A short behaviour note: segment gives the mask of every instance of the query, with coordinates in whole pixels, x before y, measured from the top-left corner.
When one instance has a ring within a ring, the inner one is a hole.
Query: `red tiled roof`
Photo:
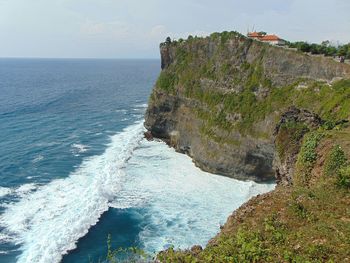
[[[248,32],[248,37],[256,37],[260,38],[264,36],[263,35],[257,32],[250,32],[249,34]]]
[[[259,40],[264,41],[276,41],[281,40],[278,36],[274,35],[266,35],[264,36]]]

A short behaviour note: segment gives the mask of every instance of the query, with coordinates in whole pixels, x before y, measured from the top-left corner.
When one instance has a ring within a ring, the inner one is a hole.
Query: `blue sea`
[[[190,158],[175,151],[159,141],[149,142],[143,138],[143,121],[149,95],[160,71],[160,61],[156,60],[31,59],[0,59],[0,262],[41,262],[45,263],[64,262],[96,262],[105,260],[107,249],[107,238],[110,234],[113,248],[136,246],[151,254],[171,246],[185,248],[197,244],[203,245],[218,232],[220,227],[233,210],[254,195],[271,190],[273,185],[243,182],[204,172],[194,166]]]

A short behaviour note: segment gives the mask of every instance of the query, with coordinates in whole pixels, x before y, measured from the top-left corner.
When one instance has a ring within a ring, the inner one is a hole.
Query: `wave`
[[[27,194],[31,192],[32,192],[37,189],[37,185],[33,183],[30,183],[22,185],[14,190],[15,195],[19,196],[20,197],[26,197]]]
[[[37,187],[37,185],[33,183],[28,183],[14,188],[0,187],[0,198],[10,195],[16,196],[19,197],[23,197],[30,192],[34,191]],[[2,238],[1,232],[0,235],[0,242]]]
[[[71,145],[72,151],[72,153],[76,155],[78,154],[87,152],[89,150],[89,146],[83,144],[75,143]]]
[[[14,240],[12,236],[2,233],[0,233],[0,244],[11,243],[9,242],[14,242]]]
[[[186,155],[176,153],[174,149],[169,147],[164,143],[143,141],[140,146],[134,152],[125,170],[128,179],[123,185],[124,199],[118,201],[116,205],[128,207],[139,206],[144,207],[142,214],[141,230],[138,237],[144,249],[150,253],[164,249],[172,245],[184,249],[197,244],[204,246],[220,229],[220,225],[224,224],[231,213],[253,195],[260,194],[273,189],[275,185],[258,184],[251,182],[240,181],[226,177],[208,173],[201,170],[193,164],[192,160]]]
[[[140,104],[136,104],[135,107],[138,108],[147,108],[148,104],[146,103],[142,103]]]
[[[36,156],[32,161],[32,163],[37,163],[43,160],[44,158],[44,156],[39,154],[39,155]]]
[[[112,204],[121,189],[121,185],[125,175],[122,169],[140,142],[144,131],[143,124],[139,122],[125,129],[121,132],[111,137],[111,142],[103,154],[85,159],[79,168],[64,179],[55,180],[48,184],[37,188],[34,192],[30,191],[23,195],[19,202],[6,205],[6,209],[0,218],[0,224],[4,229],[1,234],[14,238],[16,244],[20,244],[22,252],[18,259],[18,263],[27,262],[60,262],[64,254],[76,247],[77,240],[87,234],[90,227],[98,222],[100,217]]]
[[[12,191],[12,189],[10,188],[4,187],[0,187],[0,198],[5,196],[11,193]]]

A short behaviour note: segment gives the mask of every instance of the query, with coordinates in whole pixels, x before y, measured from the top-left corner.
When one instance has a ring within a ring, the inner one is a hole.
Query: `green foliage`
[[[346,188],[350,188],[350,166],[348,160],[344,151],[340,145],[335,145],[327,156],[324,167],[324,174],[327,176],[331,176],[336,178],[336,184],[340,187]]]
[[[344,188],[350,188],[350,165],[348,165],[343,167],[338,171],[337,180],[337,185]]]
[[[256,233],[249,231],[240,229],[237,234],[236,239],[237,254],[237,258],[239,262],[258,262],[262,260],[263,259],[267,259],[268,251],[264,246],[262,237],[260,233],[258,232],[254,232]]]
[[[321,132],[316,131],[310,133],[306,135],[299,154],[299,161],[307,166],[312,166],[316,160],[317,159],[317,155],[316,148],[323,135]]]
[[[324,174],[328,176],[337,175],[340,169],[346,164],[347,160],[346,156],[344,152],[341,147],[342,146],[336,145],[335,145],[330,152],[325,162],[324,169]]]
[[[280,126],[278,135],[275,139],[275,142],[277,153],[282,162],[284,160],[288,153],[297,152],[299,149],[300,145],[300,141],[304,135],[305,133],[309,131],[308,127],[303,123],[293,121],[289,121],[291,122],[284,123]]]
[[[310,245],[307,249],[307,253],[312,261],[320,262],[319,259],[327,259],[330,252],[331,252],[329,248],[327,246],[320,244],[312,244],[314,245]],[[329,261],[327,262],[331,262],[333,261]]]
[[[141,249],[134,247],[124,248],[112,249],[111,241],[111,235],[108,235],[107,244],[107,251],[106,262],[111,263],[119,263],[123,262],[128,263],[136,263],[145,262],[149,260],[150,256]]]
[[[336,55],[341,56],[345,56],[350,59],[350,55],[349,50],[350,44],[343,45],[337,46],[332,46],[329,41],[324,41],[320,44],[316,44],[314,43],[310,44],[306,42],[301,41],[299,42],[288,43],[289,48],[295,48],[300,51],[303,52],[314,54],[322,54],[326,56],[334,56]]]
[[[287,239],[287,230],[285,226],[277,219],[277,215],[273,213],[273,215],[264,219],[264,229],[266,233],[270,235],[270,239],[272,243],[276,244],[276,245],[284,243]]]
[[[158,254],[157,258],[160,262],[165,263],[181,262],[184,263],[194,263],[199,262],[192,254],[187,252],[188,251],[180,251],[174,250],[174,248],[173,246],[164,251],[159,254]]]
[[[258,123],[268,116],[266,123],[270,122],[291,105],[313,111],[326,121],[321,129],[304,135],[309,130],[306,126],[297,122],[290,122],[280,126],[285,132],[276,148],[282,154],[300,147],[296,169],[297,183],[292,186],[290,191],[301,188],[306,192],[290,195],[278,190],[274,200],[269,196],[261,201],[263,208],[255,206],[251,217],[249,212],[243,218],[244,222],[231,222],[233,229],[226,229],[214,245],[210,245],[197,255],[191,251],[179,251],[172,248],[159,255],[163,262],[331,262],[335,258],[334,262],[341,262],[348,254],[350,230],[348,222],[348,206],[349,202],[348,189],[350,185],[350,167],[348,161],[344,162],[343,155],[336,149],[326,159],[325,166],[329,165],[330,176],[322,176],[322,184],[309,180],[318,167],[314,167],[322,147],[318,147],[321,139],[328,140],[330,132],[337,132],[339,121],[350,118],[350,80],[341,80],[330,84],[319,81],[313,81],[301,78],[291,85],[277,88],[265,73],[260,55],[253,61],[238,63],[229,56],[226,46],[230,42],[230,38],[240,36],[228,32],[214,33],[209,37],[211,41],[217,41],[212,50],[203,38],[189,37],[189,45],[182,44],[175,46],[176,62],[165,69],[165,73],[157,87],[170,93],[178,93],[189,101],[193,100],[197,103],[193,110],[203,124],[199,134],[221,144],[239,145],[239,143],[228,138],[231,131],[240,131],[242,135],[258,136],[254,130]],[[304,52],[333,55],[336,51],[325,42],[320,47],[306,43],[300,43],[298,49]],[[246,40],[243,36],[237,43],[237,50],[246,46]],[[269,216],[266,211],[274,210],[278,212]],[[261,94],[260,90],[266,90],[266,94]],[[333,174],[334,169],[339,172]]]
[[[250,231],[244,228],[240,228],[237,233],[234,237],[223,236],[219,241],[220,246],[212,246],[207,249],[200,257],[199,262],[260,262],[268,259],[269,250],[265,248],[263,236],[259,231]]]
[[[156,86],[165,91],[169,93],[174,93],[175,91],[175,85],[177,81],[177,79],[176,74],[172,72],[169,70],[165,70],[161,72],[156,84]]]
[[[226,47],[221,47],[226,45],[230,39],[240,38],[238,50],[243,49],[247,44],[248,39],[236,32],[225,32],[221,33],[214,33],[207,37],[216,42],[216,49],[211,50],[205,38],[189,37],[188,44],[175,45],[171,43],[177,61],[161,72],[156,85],[160,90],[173,94],[178,93],[188,98],[199,101],[202,109],[207,109],[210,114],[200,114],[206,133],[201,133],[206,136],[219,128],[225,131],[237,130],[242,134],[260,138],[266,134],[261,134],[254,128],[255,124],[272,114],[284,111],[288,106],[293,105],[300,108],[304,108],[319,114],[323,119],[328,120],[326,129],[331,129],[337,121],[348,118],[350,110],[350,80],[342,80],[334,83],[330,86],[324,82],[306,80],[301,78],[291,85],[283,87],[276,87],[272,85],[272,81],[266,76],[262,61],[266,47],[262,48],[260,53],[254,61],[248,62],[244,60],[239,65],[236,60],[231,60]],[[307,88],[297,89],[299,84],[305,85]],[[229,116],[240,116],[233,119]],[[224,89],[217,89],[218,85]],[[328,47],[329,43],[322,44]]]
[[[308,216],[308,212],[306,208],[301,202],[296,201],[292,203],[291,206],[292,209],[297,216],[303,219],[306,219]]]
[[[293,180],[296,185],[307,185],[309,182],[311,174],[311,171],[317,159],[318,155],[316,150],[319,142],[324,135],[321,131],[314,131],[305,135],[303,141],[300,151],[297,158],[296,169],[297,170]]]
[[[172,43],[170,42],[172,42],[170,37],[168,36],[166,39],[165,43],[169,45]]]

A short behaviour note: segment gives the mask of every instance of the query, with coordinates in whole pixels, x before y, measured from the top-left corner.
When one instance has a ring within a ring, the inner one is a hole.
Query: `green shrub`
[[[344,166],[347,161],[347,159],[344,152],[341,147],[342,146],[336,145],[335,145],[330,152],[326,159],[324,169],[324,174],[328,176],[335,175],[337,175],[340,169]]]
[[[293,182],[299,185],[308,185],[310,178],[312,169],[317,159],[317,147],[319,142],[324,135],[321,131],[314,131],[305,135],[303,141],[300,151],[297,158],[296,169],[297,167],[293,180]]]
[[[151,258],[151,256],[149,255],[143,250],[139,248],[135,247],[112,249],[111,241],[112,243],[111,235],[108,235],[107,244],[107,251],[106,260],[103,262],[110,263],[119,263],[123,262],[127,263],[148,262]]]
[[[350,188],[350,166],[347,158],[344,151],[343,150],[340,145],[335,145],[330,152],[327,157],[325,163],[324,174],[327,176],[334,176],[336,179],[336,184],[340,187],[346,188]]]
[[[307,166],[312,166],[316,160],[317,158],[317,154],[316,149],[319,142],[323,136],[323,134],[317,131],[310,133],[306,135],[300,151],[299,158],[300,161]]]
[[[348,188],[350,188],[350,167],[349,165],[340,169],[338,173],[337,180],[337,185],[341,187]]]
[[[298,217],[303,219],[307,219],[308,215],[308,212],[306,208],[301,202],[295,201],[293,202],[292,202],[291,206],[292,210]]]
[[[281,222],[277,220],[277,216],[278,215],[274,214],[270,217],[265,218],[264,223],[264,229],[267,234],[271,236],[270,238],[273,244],[281,244],[285,242],[286,240],[286,236],[287,236],[285,227],[284,226]]]
[[[161,89],[170,93],[173,93],[175,90],[175,85],[177,81],[177,79],[176,74],[175,74],[169,70],[163,70],[160,75],[157,81],[157,84],[155,85]]]
[[[288,121],[290,122],[285,123],[280,126],[278,135],[275,140],[276,149],[279,157],[283,162],[288,153],[296,151],[298,151],[300,146],[300,142],[305,133],[309,131],[308,127],[303,123],[292,121]]]
[[[253,233],[249,231],[240,230],[237,234],[236,239],[236,245],[238,248],[237,255],[239,262],[257,262],[262,261],[262,260],[267,258],[268,252],[264,247],[263,245],[263,241],[260,233],[258,232]]]

